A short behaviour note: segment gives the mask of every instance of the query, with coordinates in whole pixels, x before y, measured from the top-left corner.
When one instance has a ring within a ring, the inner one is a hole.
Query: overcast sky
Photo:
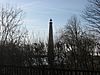
[[[48,23],[50,18],[52,18],[54,23],[54,31],[55,31],[59,28],[66,24],[67,20],[68,19],[73,15],[77,15],[78,17],[80,16],[82,11],[85,7],[86,3],[87,5],[87,0],[0,0],[0,4],[4,6],[4,5],[9,4],[9,5],[14,7],[21,8],[24,12],[24,23],[30,32],[31,31],[37,32],[41,34],[41,33],[45,33],[44,37],[48,32]]]

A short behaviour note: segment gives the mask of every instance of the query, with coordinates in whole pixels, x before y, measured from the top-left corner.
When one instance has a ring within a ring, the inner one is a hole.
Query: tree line
[[[86,29],[82,28],[81,21],[78,20],[77,16],[73,16],[68,20],[66,25],[61,30],[61,32],[58,32],[59,34],[56,39],[55,37],[54,50],[54,65],[58,65],[58,67],[61,67],[69,69],[100,69],[100,67],[97,66],[100,65],[100,63],[97,63],[98,60],[97,59],[95,63],[95,57],[97,57],[95,53],[96,48],[97,44],[99,49],[100,44],[99,43],[100,23],[99,18],[100,20],[100,0],[88,0],[89,4],[86,8],[82,13],[82,17],[88,24],[83,26],[87,26],[88,28]],[[48,43],[44,43],[44,42],[40,40],[38,43],[32,42],[33,43],[28,42],[31,40],[28,38],[28,34],[27,30],[22,30],[21,26],[23,22],[22,19],[22,15],[23,11],[21,9],[7,8],[2,7],[0,13],[0,24],[1,28],[0,33],[1,31],[0,40],[0,64],[9,65],[18,65],[25,66],[44,65],[48,65],[47,51],[48,47]],[[99,51],[98,53],[98,58],[99,56]]]

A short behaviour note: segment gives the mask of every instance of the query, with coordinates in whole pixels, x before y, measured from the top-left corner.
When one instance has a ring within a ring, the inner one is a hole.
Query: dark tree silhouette
[[[22,15],[22,10],[20,9],[16,9],[8,7],[2,7],[0,10],[0,24],[1,28],[0,47],[0,64],[11,64],[18,65],[22,65],[23,60],[22,57],[23,55],[21,54],[23,54],[21,49],[22,39],[23,41],[22,37],[23,39],[25,35],[26,37],[26,32],[21,32],[20,28],[19,30],[20,26],[21,24],[22,26],[22,17],[21,19]]]
[[[77,69],[86,69],[88,68],[89,70],[91,63],[92,65],[92,61],[91,52],[94,51],[95,42],[94,37],[90,36],[91,35],[81,29],[80,25],[80,21],[78,21],[77,17],[73,16],[75,17],[73,17],[69,20],[68,21],[67,26],[66,24],[65,29],[62,33],[59,40],[62,42],[56,43],[57,50],[56,51],[58,50],[58,60],[61,61],[60,63],[64,62],[63,63],[63,64],[66,63],[67,67]]]
[[[94,31],[100,34],[100,0],[88,0],[89,3],[87,7],[86,5],[86,8],[83,12],[83,13],[82,17],[86,20],[93,29],[93,31]]]
[[[2,40],[1,43],[5,44],[8,42],[6,41],[15,42],[22,37],[22,34],[21,36],[20,31],[18,27],[22,24],[22,17],[21,19],[22,15],[22,10],[20,9],[16,9],[8,7],[4,8],[6,7],[2,7],[0,11],[0,24],[2,29],[1,30],[1,38],[0,39]]]

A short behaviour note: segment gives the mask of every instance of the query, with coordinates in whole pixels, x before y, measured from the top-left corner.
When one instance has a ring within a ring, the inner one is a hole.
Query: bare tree
[[[68,19],[68,22],[66,26],[65,25],[65,30],[63,32],[60,37],[61,44],[58,44],[60,48],[58,48],[59,51],[59,49],[61,50],[60,55],[62,51],[63,53],[63,59],[65,60],[64,63],[65,61],[68,67],[69,65],[69,69],[70,68],[84,69],[89,68],[89,65],[87,64],[92,63],[91,60],[92,59],[90,54],[92,53],[90,52],[94,50],[95,41],[94,38],[87,34],[87,32],[83,31],[80,26],[81,25],[79,19],[78,21],[77,17],[73,16],[69,21]],[[68,48],[65,48],[66,47]]]
[[[93,31],[94,31],[100,34],[100,0],[88,0],[89,4],[90,5],[86,6],[86,8],[83,12],[83,13],[82,17],[86,20],[93,29]]]
[[[26,61],[22,58],[25,58],[25,54],[24,53],[26,52],[23,52],[24,45],[20,45],[25,43],[22,42],[24,41],[28,38],[26,38],[27,34],[27,30],[24,28],[23,32],[21,29],[21,26],[23,22],[22,19],[22,15],[23,13],[21,9],[15,9],[12,7],[13,8],[7,7],[2,7],[0,10],[0,23],[1,31],[0,29],[1,34],[0,37],[1,35],[0,40],[0,64],[13,64],[20,65],[24,64],[24,61]]]
[[[0,11],[0,19],[1,33],[1,39],[3,44],[6,44],[8,40],[9,41],[12,41],[17,38],[21,38],[18,36],[20,33],[20,29],[18,29],[18,26],[22,24],[22,10],[21,9],[17,9],[6,7],[2,7]]]

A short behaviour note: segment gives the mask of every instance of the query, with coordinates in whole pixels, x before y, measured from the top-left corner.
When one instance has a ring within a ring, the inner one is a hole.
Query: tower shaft
[[[54,59],[54,49],[53,36],[53,30],[52,23],[52,19],[50,19],[49,26],[49,33],[48,46],[48,63],[49,65],[53,65]]]

